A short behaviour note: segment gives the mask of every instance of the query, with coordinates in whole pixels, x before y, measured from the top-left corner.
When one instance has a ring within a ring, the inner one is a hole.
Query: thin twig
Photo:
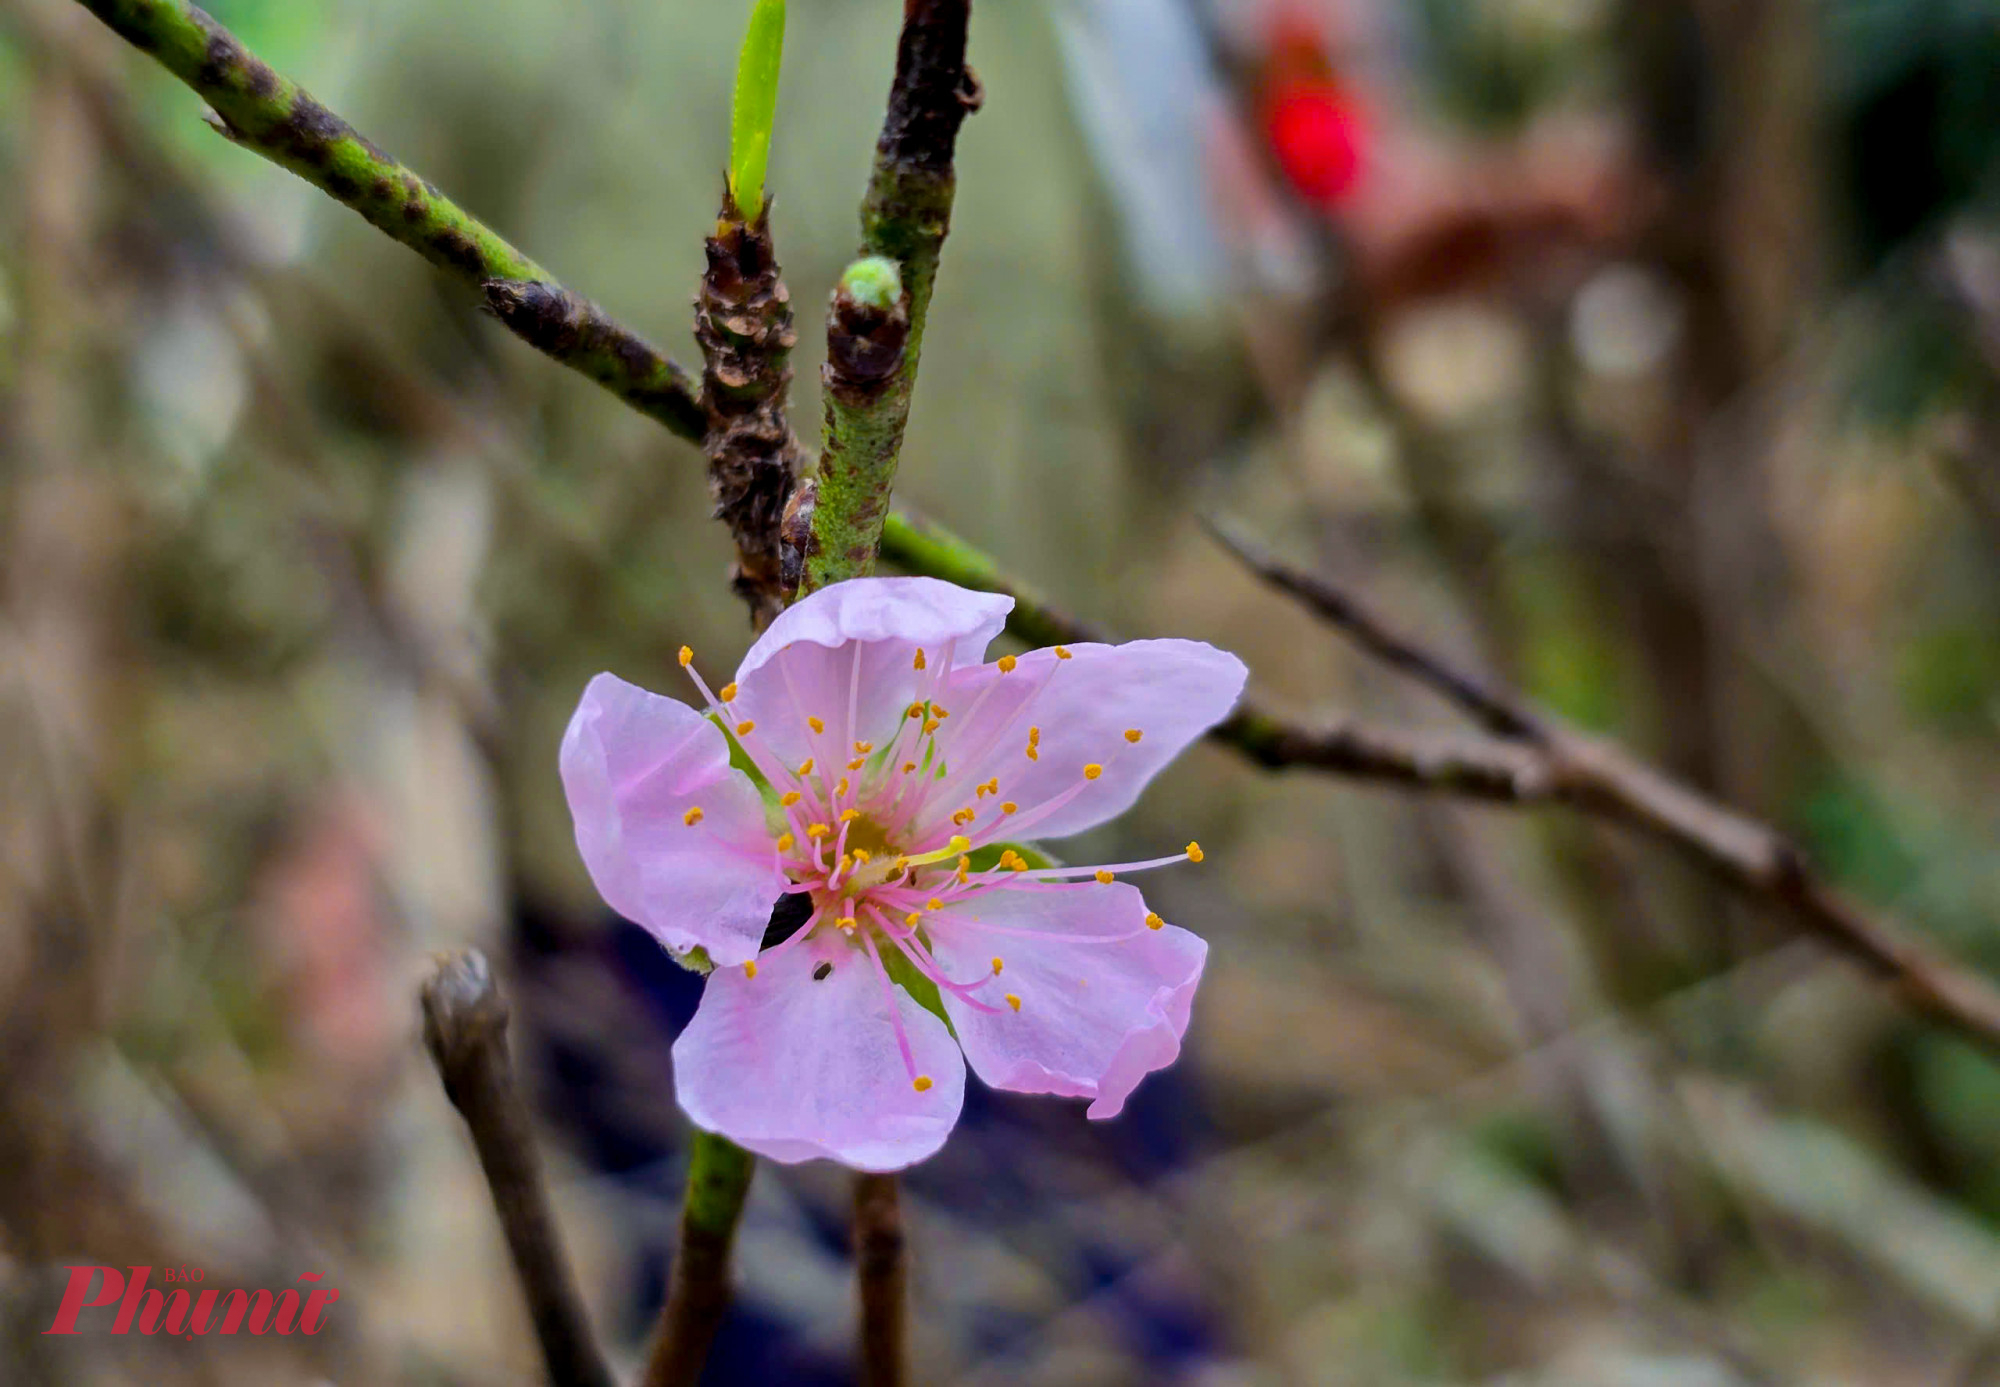
[[[854,1248],[860,1315],[860,1380],[863,1387],[903,1387],[908,1380],[907,1315],[907,1248],[900,1207],[898,1177],[892,1174],[861,1174],[856,1177],[854,1192]]]
[[[421,990],[425,1043],[450,1099],[465,1121],[480,1160],[525,1295],[552,1387],[614,1387],[614,1381],[595,1339],[552,1213],[525,1106],[513,1082],[506,1037],[509,1010],[481,953],[469,951],[444,959]]]
[[[1259,577],[1304,602],[1373,657],[1418,679],[1461,707],[1495,735],[1537,743],[1548,740],[1542,720],[1515,699],[1437,657],[1431,650],[1406,639],[1379,619],[1362,602],[1315,574],[1284,564],[1239,527],[1218,517],[1203,517],[1206,528],[1236,558]]]
[[[1907,1005],[1995,1051],[2000,1051],[2000,992],[1977,975],[1865,911],[1816,875],[1798,848],[1780,831],[1715,801],[1617,749],[1537,718],[1545,743],[1441,737],[1373,728],[1351,722],[1316,731],[1286,721],[1247,701],[1209,735],[1269,769],[1310,768],[1349,778],[1509,805],[1559,804],[1645,832],[1680,849],[1734,887],[1780,908],[1819,939],[1890,981]],[[941,528],[896,514],[885,531],[884,554],[907,570],[942,577],[963,586],[1008,593],[1017,599],[1008,629],[1033,645],[1104,639],[1103,633],[1049,605],[1000,571],[990,558]],[[1428,651],[1411,669],[1449,669],[1449,662]],[[1417,643],[1392,635],[1394,645],[1415,651]],[[1309,586],[1300,580],[1285,586],[1295,592]]]
[[[510,243],[355,131],[351,125],[249,51],[224,27],[186,0],[78,0],[116,33],[153,58],[207,101],[228,138],[305,179],[435,265],[479,292],[499,320],[530,346],[593,380],[683,438],[700,441],[706,426],[696,383],[689,373],[580,295],[570,291]]]
[[[695,1387],[730,1299],[730,1265],[735,1236],[754,1169],[754,1157],[718,1135],[697,1131],[693,1145],[678,1246],[663,1310],[641,1387]]]

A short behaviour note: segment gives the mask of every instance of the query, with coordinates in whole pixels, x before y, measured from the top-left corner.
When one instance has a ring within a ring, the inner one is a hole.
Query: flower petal
[[[898,988],[887,994],[872,961],[849,941],[823,929],[822,935],[772,954],[752,979],[740,966],[711,973],[695,1018],[674,1046],[677,1097],[691,1121],[772,1160],[789,1163],[825,1157],[863,1171],[892,1171],[920,1161],[939,1150],[958,1118],[964,1091],[964,1063],[945,1025]],[[927,1092],[916,1092],[900,1054],[888,1008],[893,994],[920,1073],[933,1080]],[[815,970],[831,965],[824,979]]]
[[[949,976],[962,981],[990,974],[992,958],[1004,959],[1004,970],[976,995],[988,1006],[1000,1006],[1008,993],[1021,998],[1020,1010],[978,1011],[947,989],[942,1000],[974,1072],[995,1088],[1093,1098],[1089,1118],[1115,1117],[1140,1079],[1176,1059],[1208,948],[1200,938],[1177,927],[1145,928],[1146,905],[1137,888],[1115,882],[1059,892],[997,891],[927,917],[934,954]],[[1058,936],[1133,935],[1108,943],[1075,943]],[[1045,931],[1059,937],[1025,937],[1014,930]]]
[[[748,778],[730,767],[728,741],[711,721],[686,705],[645,691],[610,674],[600,674],[588,685],[561,744],[560,765],[581,855],[604,901],[678,953],[702,946],[718,966],[743,962],[756,955],[773,906],[787,882],[776,864],[759,795]],[[693,826],[685,821],[697,807],[701,812]]]
[[[1010,674],[988,664],[953,680],[952,701],[977,707],[977,713],[954,726],[947,754],[955,787],[997,775],[999,800],[1018,802],[1023,837],[1056,839],[1089,829],[1122,813],[1134,803],[1148,782],[1196,738],[1227,716],[1243,688],[1248,673],[1238,657],[1202,642],[1167,639],[1068,647],[1070,658],[1060,658],[1052,648],[1025,653]],[[1081,785],[1074,797],[1047,817],[1033,814],[1036,806]],[[934,796],[934,813],[950,814],[962,794]],[[1030,728],[1039,729],[1035,759],[1026,756]],[[1101,766],[1098,778],[1085,783],[1086,765]],[[979,696],[994,679],[1004,683],[983,701]],[[1142,735],[1136,744],[1126,737],[1131,729]]]
[[[905,708],[950,664],[977,664],[1013,606],[1012,597],[970,591],[929,577],[851,579],[820,590],[781,613],[747,653],[735,676],[740,692],[731,710],[757,723],[760,735],[790,764],[810,756],[848,758],[851,738],[883,744],[896,728]],[[828,731],[817,737],[804,725],[807,715],[822,719]],[[924,650],[930,677],[914,668],[915,653]],[[850,719],[850,690],[856,695]]]

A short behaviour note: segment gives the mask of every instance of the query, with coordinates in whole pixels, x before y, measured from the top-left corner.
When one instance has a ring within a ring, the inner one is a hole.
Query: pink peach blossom
[[[707,714],[603,674],[590,683],[562,743],[561,767],[583,859],[605,900],[679,955],[700,948],[714,968],[696,1016],[674,1047],[679,1102],[695,1123],[779,1162],[826,1157],[863,1170],[897,1170],[936,1152],[958,1118],[967,1063],[993,1087],[1090,1099],[1089,1117],[1115,1117],[1140,1079],[1176,1059],[1207,952],[1201,939],[1160,919],[1120,874],[1201,857],[1198,846],[1156,860],[1095,867],[1033,866],[1015,845],[1078,833],[1124,812],[1158,771],[1231,709],[1246,679],[1241,661],[1206,644],[1176,639],[1057,647],[982,662],[1013,601],[920,577],[836,583],[783,612],[747,654],[731,684],[713,692],[680,654],[708,706]],[[786,895],[804,896],[801,927],[764,947],[774,909]],[[891,977],[929,980],[950,1026]],[[762,783],[731,764],[732,751],[755,767]]]

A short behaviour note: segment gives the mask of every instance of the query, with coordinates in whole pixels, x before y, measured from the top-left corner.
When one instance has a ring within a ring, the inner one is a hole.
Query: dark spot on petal
[[[829,962],[823,962],[814,969],[813,975],[814,981],[822,981],[830,975],[833,970],[833,964]]]
[[[377,177],[372,182],[369,190],[371,198],[378,202],[388,202],[395,194],[395,184],[386,177]]]
[[[456,229],[442,228],[427,237],[427,244],[446,263],[465,271],[477,273],[483,269],[483,263],[477,247],[469,237]]]
[[[812,917],[813,905],[808,893],[798,892],[781,896],[773,909],[761,947],[769,950],[792,936]]]

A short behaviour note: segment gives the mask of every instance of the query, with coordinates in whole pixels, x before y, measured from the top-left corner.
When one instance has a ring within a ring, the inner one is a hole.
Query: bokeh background
[[[960,190],[898,492],[1075,610],[1130,634],[1206,637],[1245,656],[1259,691],[1300,716],[1448,728],[1453,718],[1242,573],[1198,523],[1227,515],[1474,667],[1792,832],[1834,880],[1978,969],[2000,966],[2000,4],[1972,0],[989,0],[975,14],[972,55],[988,97],[960,140]],[[635,1362],[664,1284],[687,1142],[667,1054],[700,986],[595,899],[575,854],[554,765],[561,727],[597,670],[672,691],[679,644],[726,670],[750,641],[696,451],[515,343],[410,253],[204,126],[196,99],[62,0],[0,1],[0,1382],[32,1384],[531,1383],[538,1362],[471,1148],[417,1044],[415,989],[434,952],[476,944],[502,967],[522,1069],[594,1314],[624,1364]],[[962,1131],[907,1181],[918,1381],[957,1384],[1488,1384],[1602,1387],[2000,1383],[2000,1067],[1664,850],[1563,813],[1483,809],[1256,768],[1198,746],[1082,854],[1113,861],[1199,837],[1208,865],[1152,877],[1148,893],[1213,946],[1185,1056],[1108,1125],[1069,1103],[969,1092]],[[689,303],[719,191],[740,6],[673,0],[215,0],[244,41],[614,314],[691,360]],[[848,256],[901,14],[893,0],[794,0],[771,179],[777,238],[801,317],[794,419],[814,429],[823,296]],[[760,1166],[711,1383],[848,1383],[853,1321],[841,1171]],[[318,1271],[343,1297],[314,1339],[44,1338],[69,1263],[202,1267],[209,1285],[282,1287]]]

